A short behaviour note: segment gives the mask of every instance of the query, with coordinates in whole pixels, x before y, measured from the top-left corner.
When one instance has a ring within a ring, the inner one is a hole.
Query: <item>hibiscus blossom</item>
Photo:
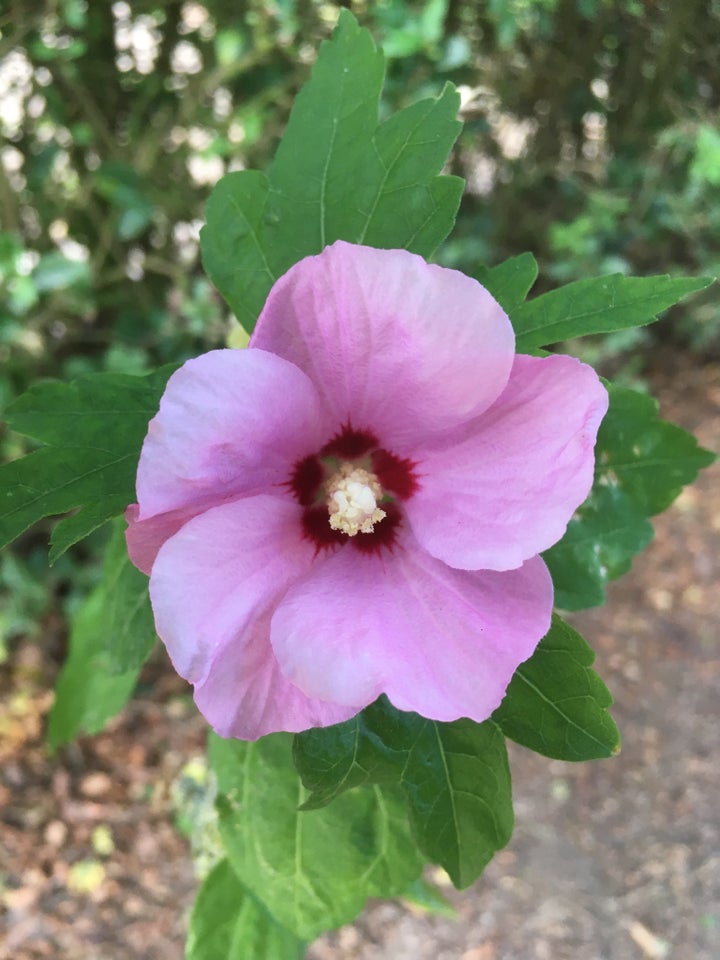
[[[338,243],[290,268],[273,286],[247,350],[216,350],[189,361],[171,377],[142,449],[137,476],[137,503],[128,508],[128,547],[133,562],[150,576],[150,592],[157,630],[178,672],[194,685],[197,706],[220,735],[252,739],[279,730],[296,731],[346,720],[384,692],[396,707],[446,722],[464,716],[481,722],[498,706],[516,667],[529,656],[549,627],[553,597],[550,575],[538,554],[556,542],[592,485],[596,432],[607,407],[607,394],[592,369],[568,356],[515,356],[513,330],[503,309],[480,284],[458,272],[428,264],[416,255]]]

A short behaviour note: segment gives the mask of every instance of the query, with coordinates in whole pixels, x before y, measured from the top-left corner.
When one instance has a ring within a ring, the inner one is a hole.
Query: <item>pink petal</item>
[[[253,739],[279,730],[296,731],[343,721],[358,710],[311,700],[286,680],[280,672],[269,639],[269,622],[276,602],[295,578],[301,576],[314,564],[315,548],[301,538],[299,509],[293,502],[264,494],[213,508],[189,521],[161,550],[152,571],[150,589],[157,629],[178,672],[196,685],[195,701],[203,714],[220,735]]]
[[[271,641],[284,675],[309,696],[348,705],[367,704],[384,691],[398,709],[415,711],[428,718],[449,721],[465,716],[481,722],[498,706],[517,666],[529,656],[549,627],[552,607],[552,583],[542,559],[534,557],[517,570],[502,573],[490,571],[469,572],[452,569],[422,551],[406,532],[405,545],[381,557],[340,550],[289,589],[272,618]]]
[[[170,378],[157,415],[151,420],[139,462],[137,488],[140,520],[195,505],[201,509],[235,496],[269,491],[276,485],[286,482],[294,461],[316,450],[333,430],[323,423],[316,391],[307,376],[290,363],[265,351],[217,350],[188,361]]]
[[[418,542],[431,554],[456,568],[505,570],[517,567],[526,559],[550,547],[562,537],[575,510],[586,498],[593,482],[594,450],[598,428],[608,406],[607,392],[591,368],[568,356],[539,357],[517,356],[508,385],[495,404],[464,431],[464,439],[415,454],[421,489],[405,504],[407,515]]]
[[[300,367],[312,380],[338,426],[349,421],[356,430],[373,430],[382,444],[405,456],[419,440],[440,435],[487,408],[505,387],[512,364],[515,340],[508,318],[490,294],[475,281],[458,272],[427,264],[422,258],[402,250],[378,250],[338,241],[319,255],[305,259],[293,267],[273,286],[249,345],[274,352]]]
[[[192,683],[203,684],[215,667],[215,660],[229,645],[241,664],[246,656],[253,625],[273,607],[292,581],[304,575],[313,566],[315,546],[302,538],[299,507],[289,499],[266,495],[259,495],[212,508],[189,521],[160,549],[151,574],[150,593],[157,631],[166,646],[177,672]]]
[[[202,507],[195,505],[155,516],[143,521],[138,520],[139,508],[138,504],[132,504],[125,510],[125,518],[128,524],[125,534],[130,561],[143,572],[149,575],[160,547],[171,537],[190,519],[202,511]]]
[[[253,740],[270,733],[281,731],[297,732],[311,728],[331,725],[348,719],[358,712],[359,707],[346,707],[309,698],[283,676],[269,642],[271,612],[256,620],[242,635],[242,656],[238,656],[234,643],[227,644],[218,655],[206,680],[195,687],[195,701],[202,714],[220,736]]]

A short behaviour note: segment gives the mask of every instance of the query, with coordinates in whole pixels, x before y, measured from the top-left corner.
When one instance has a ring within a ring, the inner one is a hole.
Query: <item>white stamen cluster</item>
[[[377,502],[382,496],[382,489],[375,475],[364,469],[346,463],[341,465],[337,471],[326,484],[327,500],[330,526],[353,537],[359,533],[372,533],[375,524],[381,521],[387,514],[377,507]]]

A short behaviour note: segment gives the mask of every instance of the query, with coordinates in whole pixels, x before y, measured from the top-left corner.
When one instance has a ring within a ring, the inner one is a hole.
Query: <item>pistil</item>
[[[387,513],[378,507],[378,502],[384,494],[376,476],[363,468],[344,462],[326,483],[327,501],[330,527],[334,530],[340,531],[352,537],[360,533],[372,533],[375,525],[385,517]]]

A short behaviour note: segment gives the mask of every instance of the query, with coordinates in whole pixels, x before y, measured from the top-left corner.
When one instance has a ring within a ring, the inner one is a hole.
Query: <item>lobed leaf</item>
[[[656,276],[640,278],[616,274],[603,277],[579,280],[520,304],[511,311],[511,318],[516,335],[518,353],[530,352],[539,347],[590,334],[604,333],[648,324],[657,319],[657,315],[690,294],[703,289],[713,282],[713,278],[675,278],[668,276]]]
[[[5,546],[39,519],[79,508],[78,512],[60,521],[54,528],[51,541],[50,561],[54,561],[70,546],[124,510],[135,498],[135,478],[140,451],[149,421],[157,410],[161,394],[174,366],[165,366],[146,376],[136,376],[106,373],[89,375],[71,383],[39,382],[12,403],[6,412],[7,421],[13,430],[47,444],[24,457],[0,467],[0,547]]]
[[[526,747],[551,758],[570,761],[580,761],[609,757],[619,751],[619,735],[615,724],[607,709],[612,704],[612,697],[599,676],[590,668],[596,656],[583,638],[555,614],[550,630],[540,643],[531,658],[516,670],[503,701],[492,716],[505,735]]]
[[[337,239],[387,248],[405,248],[428,257],[451,230],[462,192],[462,180],[439,174],[462,125],[456,119],[460,96],[449,84],[438,98],[419,101],[379,124],[378,108],[384,73],[383,59],[368,31],[359,27],[351,13],[341,9],[339,23],[330,40],[323,43],[310,79],[297,96],[285,134],[267,176],[253,171],[232,172],[218,182],[207,205],[207,222],[201,233],[204,268],[243,325],[251,331],[274,280],[302,258],[317,253]]]
[[[290,736],[276,733],[253,744],[211,736],[209,751],[221,795],[218,802],[220,832],[228,859],[244,888],[268,910],[275,920],[303,941],[352,919],[360,912],[368,896],[398,896],[419,876],[423,865],[411,837],[402,799],[394,790],[377,786],[345,795],[325,809],[303,811],[298,808],[307,796],[292,765]]]

